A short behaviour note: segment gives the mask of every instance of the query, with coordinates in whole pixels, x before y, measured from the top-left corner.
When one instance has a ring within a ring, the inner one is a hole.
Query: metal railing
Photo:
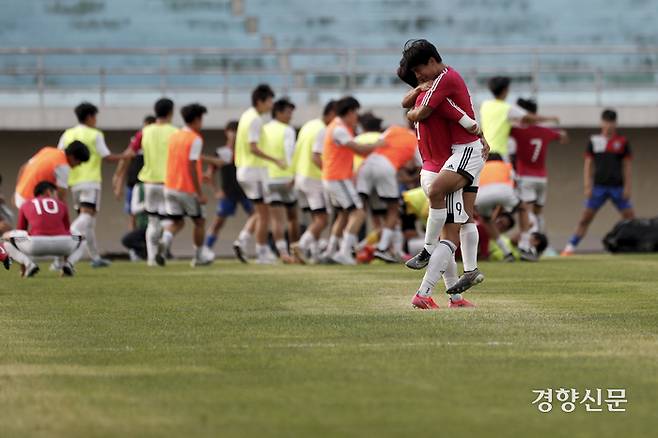
[[[154,48],[0,48],[0,92],[36,93],[40,106],[44,105],[46,94],[80,88],[97,92],[101,106],[105,103],[107,94],[115,91],[148,90],[166,94],[173,91],[219,92],[223,104],[228,105],[230,93],[248,91],[256,82],[273,81],[284,95],[292,91],[305,92],[310,103],[316,101],[318,90],[339,90],[343,92],[370,91],[403,88],[394,75],[400,53],[398,49],[345,48],[321,49]],[[511,46],[507,47],[441,48],[441,53],[448,64],[456,65],[472,88],[483,88],[488,77],[497,74],[506,74],[518,79],[518,84],[534,94],[544,91],[586,91],[595,93],[598,102],[604,89],[642,89],[658,87],[658,46],[545,46],[529,47]],[[77,84],[66,85],[66,78],[85,78]],[[150,79],[147,85],[136,85],[138,77]],[[216,84],[208,83],[207,78],[216,78]],[[317,64],[317,58],[324,58],[324,62]],[[136,58],[142,65],[133,65]]]

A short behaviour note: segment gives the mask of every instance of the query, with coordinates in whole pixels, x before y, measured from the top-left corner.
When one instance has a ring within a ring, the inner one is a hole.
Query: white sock
[[[195,244],[194,248],[195,252],[195,258],[198,260],[202,259],[203,246],[196,246]]]
[[[425,297],[431,296],[432,293],[436,284],[446,270],[449,262],[454,258],[454,253],[456,249],[455,245],[449,241],[442,240],[436,247],[431,257],[421,284],[418,294]]]
[[[395,254],[397,254],[401,255],[403,252],[404,240],[404,236],[402,232],[400,227],[399,226],[395,229],[393,237],[393,247]]]
[[[317,260],[319,256],[319,243],[318,241],[314,239],[309,245],[308,250],[310,251],[311,259],[313,260]]]
[[[530,249],[530,233],[526,232],[522,233],[521,234],[519,240],[518,246],[520,250],[529,251]]]
[[[148,222],[146,230],[146,234],[147,260],[150,262],[154,262],[158,251],[158,246],[160,238],[162,231],[160,220],[157,216],[149,215]]]
[[[465,272],[477,269],[477,259],[479,239],[479,235],[476,224],[472,223],[466,223],[461,226],[460,231],[460,237],[461,251],[463,263],[463,268]]]
[[[425,240],[425,249],[431,254],[438,243],[441,231],[445,223],[447,215],[447,208],[439,209],[430,208],[428,218],[427,217]]]
[[[162,234],[161,241],[167,250],[169,250],[172,244],[174,236],[172,232],[167,230],[163,230]]]
[[[537,227],[539,232],[544,233],[545,233],[545,220],[543,214],[539,214],[541,215],[536,215],[537,221]]]
[[[509,247],[506,240],[501,236],[499,236],[497,240],[496,238],[496,243],[505,255],[507,255],[511,253],[511,249]]]
[[[24,266],[28,266],[34,262],[25,254],[18,249],[11,243],[7,242],[4,246],[7,253],[12,259]]]
[[[340,248],[340,252],[344,255],[348,257],[352,257],[352,252],[354,245],[358,242],[358,238],[356,235],[346,232],[345,232],[342,239]]]
[[[269,251],[268,245],[256,244],[256,251],[257,257],[266,257]]]
[[[453,254],[453,257],[449,260],[444,273],[443,274],[443,279],[447,290],[456,284],[458,280],[458,274],[457,265]]]
[[[90,220],[87,224],[87,234],[85,235],[86,239],[87,247],[91,260],[96,260],[100,259],[99,251],[98,250],[95,230],[96,226],[96,216],[90,216]]]
[[[276,241],[275,244],[280,256],[289,256],[289,254],[286,240],[282,239]]]
[[[243,246],[247,245],[252,236],[248,231],[243,229],[244,230],[241,230],[238,236],[238,241],[240,242],[241,246]]]
[[[376,248],[380,251],[384,251],[388,250],[391,245],[392,239],[393,241],[394,231],[389,228],[383,228],[381,234],[380,239]]]
[[[327,247],[326,252],[329,255],[333,255],[335,252],[338,245],[339,241],[338,237],[332,234],[329,239]]]
[[[302,235],[299,241],[299,247],[304,250],[308,250],[312,244],[312,243],[315,239],[312,233],[308,230],[306,230]]]

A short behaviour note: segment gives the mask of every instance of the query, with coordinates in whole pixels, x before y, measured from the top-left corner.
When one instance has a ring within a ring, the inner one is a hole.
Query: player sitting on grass
[[[61,265],[61,272],[63,276],[72,276],[74,272],[73,266],[81,256],[84,249],[81,245],[82,237],[71,235],[67,205],[57,198],[57,187],[48,181],[38,183],[34,190],[34,198],[24,203],[19,210],[17,229],[4,234],[5,249],[11,258],[22,265],[22,276],[26,278],[36,275],[39,271],[39,266],[33,261],[32,257],[52,256],[65,257],[65,261]]]

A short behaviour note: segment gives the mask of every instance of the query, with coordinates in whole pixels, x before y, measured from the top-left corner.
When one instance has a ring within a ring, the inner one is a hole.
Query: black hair
[[[548,246],[548,240],[546,235],[542,233],[537,232],[533,232],[530,236],[538,241],[538,242],[535,246],[535,248],[538,254],[540,254],[544,252]]]
[[[152,115],[148,115],[144,117],[143,122],[145,124],[151,124],[156,122],[156,117]]]
[[[325,105],[323,111],[323,115],[324,117],[328,116],[331,112],[336,112],[336,101],[332,99]]]
[[[66,156],[71,156],[81,163],[86,162],[90,159],[90,153],[88,148],[85,144],[77,140],[72,142],[66,147],[65,152]]]
[[[74,111],[79,122],[84,123],[88,117],[94,116],[99,112],[98,108],[94,105],[88,102],[83,102],[75,107]]]
[[[259,84],[252,92],[251,98],[252,106],[256,106],[258,102],[266,101],[269,98],[274,98],[275,94],[271,87],[267,84]]]
[[[48,191],[56,191],[57,187],[55,185],[48,181],[41,181],[35,186],[33,194],[35,198],[44,194]]]
[[[603,111],[601,115],[601,119],[604,121],[615,122],[617,121],[617,115],[616,111],[610,108],[608,108]]]
[[[532,114],[536,114],[538,109],[538,106],[536,102],[533,98],[524,99],[522,98],[518,98],[516,104],[521,108],[527,111]]]
[[[403,57],[400,61],[397,73],[398,78],[410,86],[414,88],[418,86],[418,81],[415,74],[407,66],[407,60]]]
[[[154,108],[155,116],[158,118],[165,118],[169,116],[173,113],[174,109],[174,102],[170,99],[166,98],[162,98],[155,102]]]
[[[340,99],[336,104],[336,112],[339,117],[343,117],[344,116],[351,111],[355,111],[360,108],[360,104],[357,99],[351,96],[347,96]]]
[[[505,218],[509,221],[510,226],[509,227],[509,229],[515,228],[514,227],[516,223],[514,218],[512,214],[507,212],[501,212],[496,219]]]
[[[359,117],[359,122],[363,128],[367,132],[381,132],[382,128],[382,122],[383,120],[375,116],[372,112],[369,112],[364,114]]]
[[[188,124],[193,122],[198,119],[202,118],[202,116],[208,112],[206,107],[198,103],[192,103],[181,108],[181,115],[184,121]]]
[[[228,130],[237,132],[237,130],[239,122],[236,120],[230,120],[225,126],[225,131],[229,131]]]
[[[400,65],[405,65],[407,70],[412,71],[416,66],[428,64],[429,60],[433,58],[439,63],[443,61],[436,47],[428,41],[424,39],[417,39],[415,40],[408,40],[405,44]]]
[[[488,155],[487,161],[503,161],[503,160],[502,156],[498,153],[493,152]]]
[[[279,112],[280,112],[284,111],[289,108],[294,110],[296,107],[289,99],[284,97],[285,98],[278,99],[273,105],[271,114],[273,119]]]
[[[488,82],[488,87],[489,89],[495,97],[498,97],[505,91],[509,88],[511,81],[510,77],[502,76],[496,76],[491,78]]]

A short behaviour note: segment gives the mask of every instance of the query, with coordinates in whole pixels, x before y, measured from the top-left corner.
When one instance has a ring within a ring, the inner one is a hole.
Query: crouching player
[[[22,205],[19,211],[17,229],[3,234],[5,250],[12,259],[22,265],[22,276],[26,278],[36,275],[39,271],[39,266],[33,261],[32,257],[53,256],[63,257],[64,261],[61,265],[61,272],[63,276],[72,276],[74,272],[73,266],[83,253],[80,249],[82,240],[81,236],[72,236],[69,230],[70,226],[67,206],[56,197],[57,187],[50,182],[44,181],[37,184],[34,190],[34,198]]]

